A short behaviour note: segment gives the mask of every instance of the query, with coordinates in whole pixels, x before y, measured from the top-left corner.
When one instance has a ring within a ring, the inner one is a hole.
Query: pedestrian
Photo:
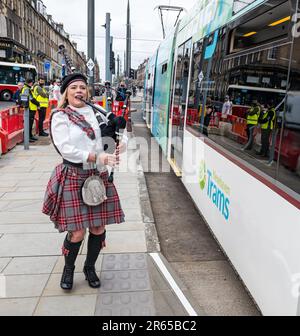
[[[55,84],[54,82],[53,92],[52,90],[53,94],[53,99],[57,101],[57,102],[59,101],[61,97],[60,88],[61,83],[60,79],[56,79]]]
[[[34,89],[34,93],[38,102],[39,102],[40,106],[38,109],[39,119],[39,126],[38,124],[39,132],[39,136],[48,136],[48,133],[45,132],[43,128],[43,124],[46,117],[46,114],[49,103],[49,95],[47,91],[44,86],[45,86],[45,81],[43,77],[39,77],[38,82]]]
[[[203,134],[207,136],[208,136],[208,129],[212,115],[213,115],[213,106],[212,101],[210,97],[208,97],[206,101],[206,113],[204,119]]]
[[[243,149],[244,150],[251,150],[253,145],[253,133],[256,126],[257,128],[258,123],[258,119],[260,115],[261,111],[261,109],[260,105],[257,100],[258,99],[254,99],[251,106],[246,115],[247,124],[246,128],[247,138],[247,142]]]
[[[13,101],[19,106],[21,106],[22,105],[20,96],[23,88],[24,86],[24,82],[19,82],[18,84],[18,88],[16,92],[14,93],[13,97]]]
[[[27,95],[28,97],[29,105],[28,103],[29,113],[29,134],[30,138],[29,140],[31,143],[37,141],[38,139],[37,137],[33,136],[33,127],[35,116],[37,110],[40,105],[38,101],[37,102],[36,97],[33,90],[33,85],[34,83],[33,79],[27,79],[22,89],[21,94]]]
[[[229,115],[232,115],[232,103],[229,96],[227,94],[225,97],[225,101],[222,107],[222,117],[223,119],[227,119]]]
[[[265,106],[265,108],[262,112],[259,117],[258,122],[261,126],[261,151],[256,154],[261,155],[264,157],[268,157],[269,152],[270,140],[270,136],[274,128],[274,123],[276,115],[276,114],[273,101],[269,101]]]
[[[126,97],[126,93],[127,89],[126,90],[125,82],[122,81],[118,87],[116,91],[117,91],[116,97],[116,101],[125,101]]]
[[[113,167],[118,164],[117,152],[109,154],[103,151],[100,128],[92,108],[79,99],[89,100],[87,81],[86,77],[79,73],[69,74],[64,78],[61,88],[62,97],[58,105],[58,109],[52,112],[50,123],[50,134],[55,147],[62,157],[63,162],[55,167],[47,186],[42,212],[49,215],[59,232],[68,232],[65,238],[62,249],[65,260],[65,264],[60,285],[62,289],[71,290],[73,286],[73,280],[76,258],[85,235],[85,231],[89,228],[89,233],[87,245],[87,254],[83,271],[90,286],[94,288],[100,287],[101,283],[95,271],[95,264],[101,249],[105,246],[105,240],[106,234],[105,225],[124,222],[124,214],[120,204],[119,196],[113,183],[108,183],[108,172],[105,165]],[[107,199],[99,205],[93,206],[85,204],[81,189],[84,182],[89,176],[97,176],[101,178],[105,186]]]

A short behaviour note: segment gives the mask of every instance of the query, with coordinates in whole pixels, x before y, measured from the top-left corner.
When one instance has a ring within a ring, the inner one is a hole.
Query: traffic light
[[[130,78],[135,79],[135,70],[134,69],[130,69],[129,79]]]
[[[110,69],[112,72],[113,75],[115,72],[115,55],[113,51],[111,51],[110,54]]]

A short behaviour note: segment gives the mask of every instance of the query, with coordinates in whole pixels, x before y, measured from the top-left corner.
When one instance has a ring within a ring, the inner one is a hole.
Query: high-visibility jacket
[[[276,116],[275,110],[274,108],[270,108],[262,114],[261,121],[261,129],[269,129],[273,130],[274,126],[275,114]]]
[[[40,103],[40,107],[45,107],[47,108],[49,104],[49,96],[47,90],[45,88],[38,85],[36,85],[34,89],[34,95],[35,95],[38,102]]]
[[[22,89],[21,94],[27,95],[29,100],[29,110],[32,111],[37,111],[38,107],[35,103],[39,104],[38,103],[35,96],[33,91],[31,87],[26,84],[25,84],[23,88]]]
[[[253,125],[257,125],[258,124],[258,120],[260,113],[260,107],[258,106],[253,106],[255,107],[251,107],[249,112],[247,115],[247,124]],[[254,113],[252,112],[256,112],[253,114],[251,113]],[[251,114],[250,113],[252,114],[253,115],[249,115]]]

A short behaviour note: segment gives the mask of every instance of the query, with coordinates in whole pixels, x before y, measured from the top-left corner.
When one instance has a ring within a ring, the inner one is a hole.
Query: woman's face
[[[83,98],[81,99],[87,100],[88,95],[87,86],[83,81],[77,81],[70,84],[67,89],[67,95],[68,103],[73,106],[79,108],[84,107],[86,104],[79,99],[77,98]]]

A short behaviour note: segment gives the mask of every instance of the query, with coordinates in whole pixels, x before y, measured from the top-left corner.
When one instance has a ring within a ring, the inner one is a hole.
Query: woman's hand
[[[87,160],[88,163],[96,163],[96,154],[92,153],[90,153]]]
[[[119,159],[117,157],[117,149],[116,152],[113,154],[108,154],[104,152],[99,155],[99,159],[100,161],[103,165],[107,165],[111,167],[114,167],[118,165],[119,163]]]
[[[127,144],[123,142],[120,142],[118,148],[117,146],[118,152],[118,154],[122,154],[126,152],[126,150]]]

